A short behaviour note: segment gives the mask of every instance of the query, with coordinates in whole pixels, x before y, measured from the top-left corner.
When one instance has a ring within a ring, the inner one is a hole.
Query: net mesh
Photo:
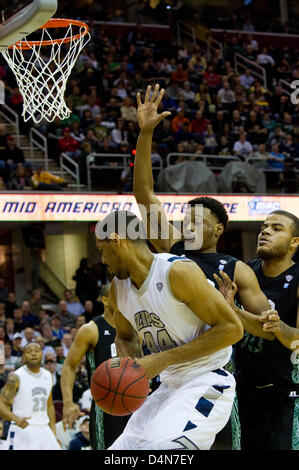
[[[86,32],[85,28],[70,24],[67,28],[64,36],[58,44],[53,38],[51,34],[53,30],[44,28],[40,30],[42,36],[36,45],[34,41],[28,42],[25,37],[22,49],[17,44],[10,48],[1,52],[15,75],[18,87],[23,97],[23,111],[22,116],[25,122],[32,118],[35,123],[38,123],[45,119],[50,122],[57,117],[64,119],[70,116],[71,112],[64,100],[64,95],[68,78],[74,66],[81,51],[90,39],[90,34]],[[49,45],[43,45],[43,41],[50,41]]]

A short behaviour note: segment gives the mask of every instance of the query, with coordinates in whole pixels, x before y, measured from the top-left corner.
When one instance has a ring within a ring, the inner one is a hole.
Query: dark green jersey
[[[271,384],[290,384],[299,383],[298,366],[298,360],[290,350],[284,346],[276,339],[272,341],[260,338],[245,332],[243,339],[236,345],[235,356],[235,376],[238,383],[247,383],[257,386],[261,386]],[[264,275],[262,268],[262,259],[255,259],[248,263],[255,273],[259,282],[261,289],[265,294],[270,302],[272,308],[276,309],[282,321],[291,327],[296,327],[298,302],[297,297],[299,282],[299,263],[295,264],[275,278],[269,278]]]

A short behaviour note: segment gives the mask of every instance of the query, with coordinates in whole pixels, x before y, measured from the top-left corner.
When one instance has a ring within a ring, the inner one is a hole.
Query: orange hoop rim
[[[67,28],[71,25],[77,26],[84,29],[84,30],[75,35],[72,35],[68,37],[49,40],[39,41],[28,41],[22,40],[9,47],[10,50],[15,48],[25,50],[35,46],[50,46],[54,44],[68,43],[74,40],[79,39],[87,35],[89,31],[89,26],[85,23],[79,20],[66,19],[62,18],[51,18],[42,26],[37,29],[63,28]]]

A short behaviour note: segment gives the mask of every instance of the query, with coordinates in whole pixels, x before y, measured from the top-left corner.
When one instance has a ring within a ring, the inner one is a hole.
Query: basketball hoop
[[[45,119],[51,123],[56,117],[64,119],[70,116],[71,111],[67,106],[64,99],[64,95],[68,78],[82,49],[90,39],[89,27],[79,20],[62,19],[52,18],[39,29],[41,33],[41,40],[29,41],[25,38],[2,52],[2,53],[15,75],[20,92],[23,97],[23,111],[22,115],[25,122],[32,118],[36,124]],[[62,38],[52,38],[51,33],[52,28],[65,28],[66,32]]]

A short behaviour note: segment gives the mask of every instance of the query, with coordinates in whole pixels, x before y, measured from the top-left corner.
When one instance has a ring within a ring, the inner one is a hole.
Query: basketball
[[[136,363],[133,359],[127,357],[123,358],[116,357],[103,362],[94,372],[92,376],[90,389],[95,402],[102,410],[109,414],[117,416],[124,416],[132,413],[142,406],[149,392],[149,381],[143,368]]]

